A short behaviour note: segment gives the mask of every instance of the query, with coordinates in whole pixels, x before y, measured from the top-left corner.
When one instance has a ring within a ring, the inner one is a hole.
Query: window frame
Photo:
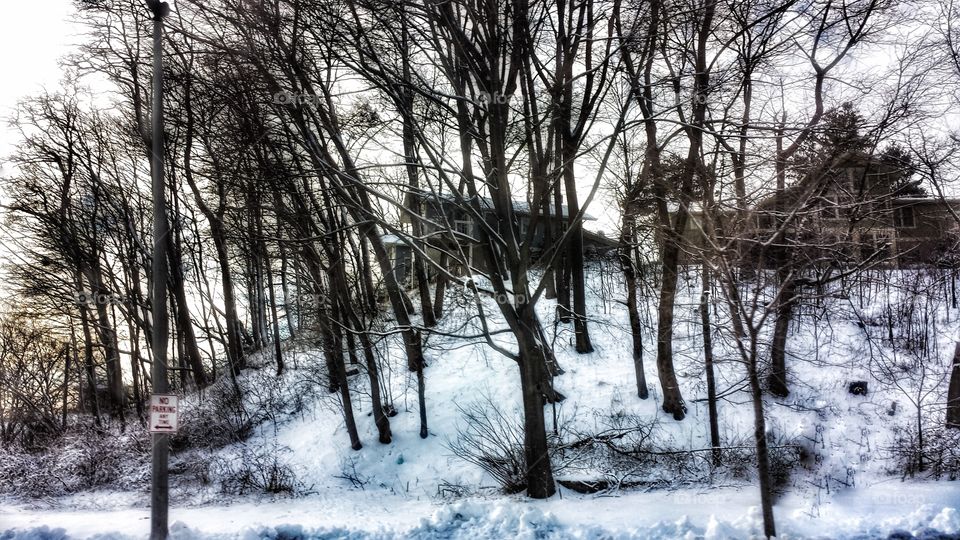
[[[458,219],[453,220],[453,228],[456,233],[470,237],[474,236],[473,235],[473,222],[471,218]]]
[[[915,209],[913,206],[902,206],[894,209],[893,222],[895,228],[900,229],[915,229],[917,226],[917,217]],[[906,211],[910,217],[908,225],[904,219],[903,220]]]

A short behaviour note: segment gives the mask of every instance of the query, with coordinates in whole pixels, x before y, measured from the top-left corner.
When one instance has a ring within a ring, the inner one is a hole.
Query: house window
[[[520,221],[520,226],[519,228],[521,237],[525,237],[527,233],[528,229],[529,221],[525,218],[521,218]]]
[[[840,219],[842,216],[840,202],[840,195],[837,193],[832,193],[825,196],[825,217],[829,219]]]
[[[453,251],[453,261],[449,269],[454,275],[460,277],[471,274],[474,260],[474,246],[472,243],[462,247],[462,260],[460,255],[461,251]]]
[[[461,234],[470,236],[472,233],[472,222],[468,219],[458,219],[454,221],[454,228],[456,232]]]
[[[765,230],[774,229],[775,223],[772,215],[764,211],[763,213],[758,215],[758,228]]]
[[[914,228],[916,225],[916,219],[915,212],[913,207],[907,206],[909,207],[902,207],[894,209],[894,226],[898,228]]]
[[[865,260],[871,257],[877,262],[881,263],[886,261],[891,257],[892,253],[890,238],[884,234],[880,233],[871,233],[865,237],[867,242],[861,245],[861,258]]]

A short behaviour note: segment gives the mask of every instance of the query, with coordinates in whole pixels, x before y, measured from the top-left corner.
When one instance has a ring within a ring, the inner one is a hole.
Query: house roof
[[[532,214],[531,208],[529,203],[525,201],[513,200],[514,211],[519,214],[528,215]],[[565,218],[568,217],[568,207],[564,204],[560,209],[561,217]],[[586,221],[597,221],[596,217],[586,212],[585,211],[583,219]],[[549,203],[548,210],[552,216],[554,213],[553,205]],[[492,201],[486,197],[482,198],[489,203],[492,210]]]
[[[957,207],[960,206],[960,198],[946,198],[942,199],[938,197],[897,197],[892,200],[893,203],[904,204],[944,204]]]
[[[437,199],[453,203],[456,202],[456,198],[451,194],[437,194],[423,190],[409,192],[411,193],[417,193],[426,198]],[[521,215],[532,215],[531,206],[529,202],[515,199],[512,199],[514,212]],[[492,212],[494,208],[493,200],[490,197],[479,197],[482,208],[486,211]],[[567,204],[560,207],[560,217],[565,218],[569,217]],[[584,215],[584,221],[596,221],[597,217],[585,212]],[[551,215],[555,214],[553,203],[549,203],[547,208]]]
[[[388,246],[400,245],[404,245],[406,243],[396,235],[392,234],[381,234],[381,239],[384,244]]]
[[[615,238],[609,237],[601,231],[590,231],[582,228],[583,237],[585,241],[590,242],[604,246],[608,248],[614,248],[619,246],[619,240]]]

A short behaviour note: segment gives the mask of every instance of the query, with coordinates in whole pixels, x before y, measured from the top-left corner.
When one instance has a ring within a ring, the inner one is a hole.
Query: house
[[[926,196],[914,183],[909,183],[903,169],[874,157],[852,156],[841,166],[813,182],[808,178],[778,193],[763,198],[740,215],[746,220],[739,233],[746,241],[741,264],[761,264],[770,269],[789,259],[807,264],[851,265],[867,261],[888,266],[907,267],[930,265],[954,265],[957,223],[954,212],[960,215],[960,199],[946,199]],[[704,245],[703,212],[697,207],[692,209],[684,235],[686,248],[684,262],[693,263]],[[714,213],[721,227],[733,232],[737,213],[733,207]],[[783,240],[769,242],[784,220],[788,220]]]
[[[893,243],[893,250],[900,266],[913,266],[931,264],[955,266],[956,231],[957,227],[955,213],[960,216],[960,199],[944,199],[924,197],[902,197],[893,200],[891,213],[893,233],[890,237]]]
[[[422,233],[426,241],[425,252],[430,259],[446,268],[455,275],[466,275],[471,273],[488,271],[492,265],[480,243],[480,230],[474,214],[465,210],[464,205],[449,195],[436,195],[426,191],[408,193],[408,197],[417,197],[423,212]],[[550,215],[540,214],[536,228],[531,235],[531,254],[535,257],[541,253],[554,234],[558,234],[567,228],[568,208],[562,205],[558,216],[551,205],[547,210]],[[410,283],[413,251],[407,239],[394,234],[382,236],[392,261],[394,270],[400,283]],[[588,257],[599,256],[615,250],[618,244],[616,239],[607,237],[601,232],[589,231],[583,228],[584,253]],[[527,237],[533,218],[533,213],[528,202],[513,200],[513,208],[522,242]],[[488,223],[495,223],[500,230],[504,230],[505,223],[499,222],[491,199],[482,197],[478,200],[483,219]],[[401,216],[401,225],[409,234],[413,218],[407,212]],[[597,221],[594,216],[585,213],[583,221]],[[436,273],[432,265],[427,266],[432,279]]]

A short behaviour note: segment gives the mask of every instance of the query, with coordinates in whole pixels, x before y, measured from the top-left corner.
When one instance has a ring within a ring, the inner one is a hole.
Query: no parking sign
[[[150,415],[149,422],[149,431],[152,433],[176,433],[178,429],[178,403],[179,399],[177,395],[167,394],[156,394],[151,395],[149,411]]]

